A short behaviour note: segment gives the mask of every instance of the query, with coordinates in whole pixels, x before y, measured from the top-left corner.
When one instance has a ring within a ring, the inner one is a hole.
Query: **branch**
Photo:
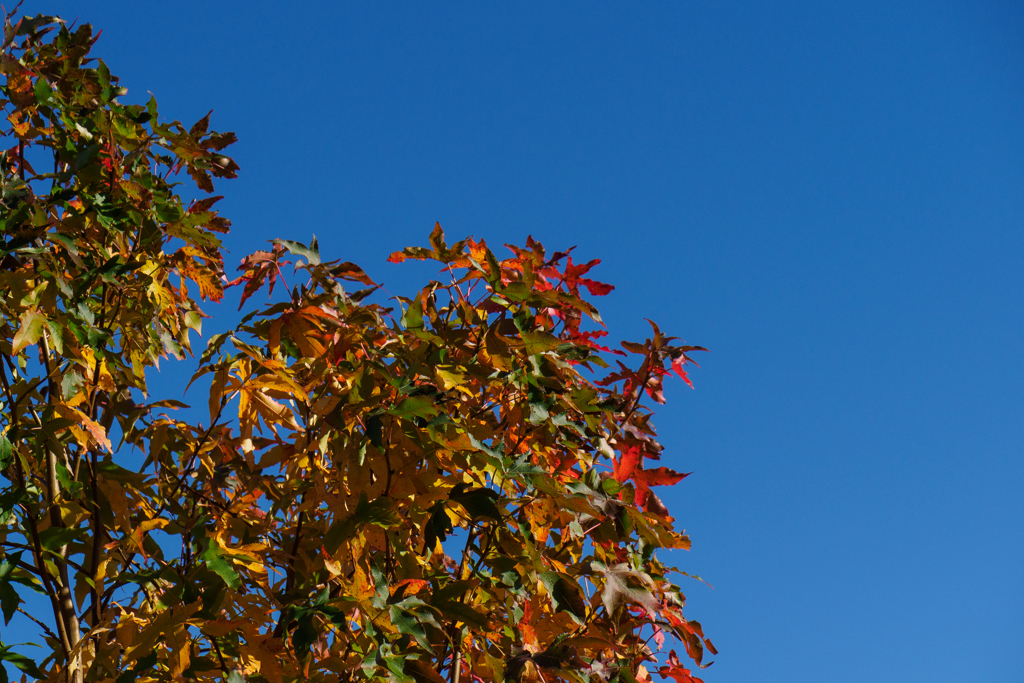
[[[20,607],[16,610],[40,626],[48,636],[55,640],[61,640],[47,625]]]

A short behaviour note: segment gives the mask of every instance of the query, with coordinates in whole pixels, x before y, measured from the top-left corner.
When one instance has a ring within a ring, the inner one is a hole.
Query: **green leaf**
[[[68,492],[72,498],[76,497],[81,494],[83,484],[74,480],[69,470],[61,462],[56,462],[56,474],[61,490]]]
[[[278,239],[272,241],[284,247],[291,253],[304,258],[311,265],[319,265],[321,261],[315,236],[314,236],[309,248],[300,243],[288,240]]]
[[[0,436],[0,470],[4,470],[10,465],[13,460],[14,454],[13,446],[12,444],[5,434]]]
[[[75,170],[76,172],[87,166],[100,150],[103,146],[99,143],[95,143],[88,146],[77,155],[75,161]]]
[[[229,340],[231,336],[230,333],[220,333],[212,336],[207,343],[206,349],[201,356],[199,361],[201,365],[209,362],[216,354],[220,353],[223,344]]]
[[[315,612],[310,611],[298,620],[298,625],[292,636],[292,645],[294,650],[300,657],[308,653],[310,647],[317,639],[319,635],[314,622],[314,618]]]
[[[44,280],[36,286],[20,300],[19,305],[25,307],[35,307],[38,305],[40,295],[49,287],[49,281]]]
[[[31,35],[45,27],[57,23],[65,23],[59,17],[39,14],[33,17],[25,17],[15,25],[18,35]]]
[[[39,77],[34,84],[34,92],[37,102],[44,105],[49,103],[53,96],[53,90],[45,78]]]
[[[383,421],[379,415],[370,416],[366,421],[366,435],[372,444],[379,450],[383,448]]]
[[[226,554],[220,546],[211,540],[199,557],[209,569],[219,575],[226,585],[235,590],[239,588],[241,584],[241,578],[232,565],[226,558]]]
[[[0,607],[3,613],[5,625],[8,625],[18,607],[23,601],[8,581],[2,581],[0,584]]]
[[[77,536],[85,533],[87,529],[68,528],[58,527],[51,527],[39,533],[42,548],[46,550],[52,551],[65,546],[76,539]]]
[[[177,203],[173,202],[157,203],[155,208],[157,217],[164,223],[173,223],[182,219],[184,215],[183,209]]]
[[[10,555],[10,559],[4,559],[0,564],[0,582],[6,582],[10,580],[11,575],[15,568],[15,562],[19,560],[22,552],[20,552]]]
[[[197,311],[189,311],[184,316],[184,324],[189,328],[196,330],[201,336],[202,330],[202,315]]]
[[[67,235],[55,232],[49,232],[44,236],[52,242],[60,244],[70,253],[77,256],[79,253],[75,240]]]
[[[502,514],[495,503],[500,497],[498,493],[490,489],[482,488],[473,489],[468,491],[461,491],[459,484],[450,494],[449,499],[463,506],[472,518],[487,517],[496,520],[501,520]]]
[[[401,320],[401,325],[407,329],[420,329],[424,327],[422,311],[422,303],[418,296],[410,302],[409,306],[405,311]]]
[[[390,683],[416,683],[416,679],[405,673],[405,664],[408,659],[407,656],[391,654],[382,656],[378,653],[377,658],[381,659],[390,673],[388,677]],[[383,680],[378,678],[372,680]]]
[[[63,330],[61,326],[58,322],[51,320],[46,320],[46,325],[49,332],[49,338],[54,351],[59,355],[64,353],[64,347]]]
[[[487,615],[478,611],[472,607],[461,602],[453,600],[445,600],[431,603],[445,617],[453,621],[463,622],[471,628],[486,629],[490,627],[489,619]]]
[[[396,605],[392,605],[389,610],[392,623],[400,633],[412,636],[420,646],[429,652],[434,652],[426,636],[426,632],[422,623],[417,619],[415,614]]]
[[[565,575],[554,572],[544,572],[538,576],[547,589],[556,611],[564,611],[572,615],[577,622],[582,624],[586,618],[586,603],[583,598],[581,589],[575,581]]]
[[[44,678],[44,674],[40,671],[34,661],[23,655],[10,651],[10,646],[0,646],[0,661],[5,661],[9,662],[22,671],[30,676],[40,679]],[[3,675],[6,679],[6,673],[0,665],[0,671],[3,671]]]
[[[116,683],[134,683],[139,673],[149,670],[156,664],[158,651],[154,650],[138,660],[133,668],[124,672],[117,677]]]
[[[610,477],[610,478],[602,480],[601,487],[605,494],[613,497],[617,495],[622,485],[615,479]]]
[[[402,400],[398,405],[388,410],[387,413],[401,418],[419,417],[423,418],[435,416],[439,413],[439,410],[430,397],[424,396],[412,396]]]
[[[560,339],[547,332],[541,331],[522,331],[521,336],[525,344],[525,349],[528,354],[533,355],[543,353],[554,349],[561,345],[566,343],[565,340]]]

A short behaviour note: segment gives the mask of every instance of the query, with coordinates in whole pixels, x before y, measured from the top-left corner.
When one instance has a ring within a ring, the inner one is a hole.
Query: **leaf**
[[[9,662],[23,672],[37,679],[44,679],[46,675],[42,673],[34,661],[23,655],[10,651],[10,646],[0,646],[0,661],[4,661]],[[6,677],[6,671],[2,672]],[[4,670],[1,665],[0,670]]]
[[[209,125],[210,117],[212,113],[212,110],[192,126],[189,132],[190,135],[201,135],[207,132]]]
[[[15,27],[17,35],[30,35],[34,34],[44,27],[59,23],[65,23],[59,17],[40,14],[33,17],[23,17]]]
[[[12,463],[14,454],[13,446],[12,444],[5,434],[0,435],[0,471],[5,470]]]
[[[676,654],[675,650],[671,650],[668,660],[668,665],[660,667],[659,674],[664,678],[672,678],[677,683],[704,683],[701,679],[693,676],[689,670],[682,667]]]
[[[11,619],[16,612],[18,607],[23,601],[8,580],[0,581],[0,607],[3,613],[5,625],[8,625]]]
[[[366,421],[366,436],[375,447],[379,450],[383,448],[383,421],[379,415],[369,417]]]
[[[373,525],[385,528],[389,528],[399,524],[401,520],[394,509],[394,503],[390,498],[380,497],[370,502],[365,491],[361,491],[355,512],[349,517],[335,521],[329,528],[323,539],[323,545],[328,553],[332,555],[337,551],[341,543],[355,536],[360,528],[367,525]]]
[[[46,320],[46,326],[49,333],[49,339],[54,352],[58,355],[62,355],[64,352],[64,346],[63,329],[57,321],[50,320]]]
[[[429,511],[430,515],[424,527],[424,553],[428,554],[433,552],[438,542],[443,542],[453,531],[453,525],[445,509],[444,501],[438,501],[433,504]]]
[[[473,519],[485,517],[498,521],[502,520],[502,513],[495,504],[500,498],[499,494],[491,489],[481,488],[472,489],[464,492],[459,488],[465,485],[460,484],[449,495],[450,500],[463,506]]]
[[[376,284],[358,265],[348,262],[343,262],[330,268],[330,272],[333,277],[359,282],[368,286],[373,286]]]
[[[244,283],[243,293],[239,305],[239,311],[248,298],[262,287],[263,283],[269,280],[269,287],[268,296],[272,295],[276,282],[279,277],[283,280],[280,267],[291,262],[282,260],[286,250],[281,244],[274,244],[272,251],[257,251],[244,258],[238,269],[245,272],[242,276],[225,284],[225,287],[232,287]]]
[[[638,446],[632,446],[624,450],[614,465],[613,471],[614,479],[620,483],[627,481],[632,476],[637,466],[642,462],[642,449]]]
[[[438,408],[430,398],[426,396],[416,396],[403,399],[398,405],[388,410],[388,414],[398,417],[407,419],[413,417],[419,417],[423,418],[435,416],[440,412]]]
[[[46,550],[53,551],[68,545],[86,532],[86,529],[75,528],[51,527],[39,533],[41,547]]]
[[[34,88],[34,94],[36,99],[39,104],[44,105],[48,105],[53,97],[53,90],[45,78],[40,77],[36,80]]]
[[[660,604],[649,589],[653,584],[651,577],[642,571],[632,569],[627,564],[622,563],[609,567],[599,562],[593,562],[592,566],[604,577],[604,586],[602,592],[602,603],[609,614],[614,614],[623,603],[627,601],[641,605],[650,612],[656,612],[659,608]]]
[[[691,473],[680,473],[665,467],[660,467],[649,470],[642,469],[639,464],[631,476],[637,487],[636,503],[646,510],[650,510],[656,505],[660,505],[660,500],[650,490],[650,486],[674,485]]]
[[[199,557],[207,567],[221,577],[225,584],[234,590],[238,590],[241,585],[241,578],[231,563],[227,558],[227,554],[212,538],[206,547],[199,556]]]
[[[468,627],[484,630],[490,628],[491,624],[489,616],[466,604],[453,600],[443,600],[430,603],[445,617],[453,621],[465,623]]]
[[[569,577],[555,572],[543,572],[539,577],[547,589],[556,610],[569,612],[578,623],[582,624],[586,619],[586,605],[579,585]]]
[[[310,646],[319,638],[319,634],[314,622],[315,611],[310,611],[298,620],[298,625],[292,636],[292,645],[294,650],[302,656],[308,653]]]
[[[525,344],[525,349],[527,354],[534,355],[544,353],[554,349],[567,342],[545,331],[523,331],[521,336]]]
[[[12,341],[12,353],[18,353],[27,346],[36,344],[42,336],[46,320],[44,315],[36,309],[28,309],[21,315],[19,328]]]
[[[405,659],[404,672],[415,679],[417,683],[447,683],[430,664],[422,660],[409,658]]]
[[[134,683],[138,674],[144,672],[153,668],[157,661],[158,652],[154,650],[139,659],[134,666],[117,677],[116,683]]]
[[[317,246],[316,238],[314,237],[309,248],[300,243],[288,240],[278,239],[273,240],[274,244],[281,245],[291,253],[304,258],[311,265],[319,265],[321,262]]]
[[[680,473],[665,467],[657,467],[659,468],[641,470],[634,473],[633,477],[637,482],[642,481],[645,486],[674,485],[692,473]]]
[[[420,646],[429,652],[434,652],[426,636],[426,632],[423,625],[412,612],[401,608],[396,605],[391,605],[389,609],[389,613],[392,623],[400,633],[412,636]]]
[[[81,494],[83,484],[73,479],[71,473],[66,466],[57,461],[55,471],[61,490],[67,492],[69,498],[75,498]]]
[[[190,311],[184,314],[183,322],[186,326],[194,330],[201,335],[202,331],[202,315],[197,311]]]
[[[102,144],[95,143],[88,146],[76,155],[76,157],[74,166],[76,173],[87,166],[102,148]]]

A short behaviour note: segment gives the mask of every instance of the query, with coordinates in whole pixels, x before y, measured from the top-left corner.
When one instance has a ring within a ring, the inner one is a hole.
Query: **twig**
[[[43,629],[47,635],[55,640],[60,640],[47,625],[18,606],[17,611],[23,614]]]

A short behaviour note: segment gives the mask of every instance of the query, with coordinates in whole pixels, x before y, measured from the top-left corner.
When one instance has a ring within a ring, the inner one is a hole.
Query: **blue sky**
[[[722,653],[703,677],[710,683],[761,681],[1020,681],[1024,671],[1024,369],[1024,7],[1010,2],[802,2],[500,3],[32,2],[24,8],[91,22],[104,33],[96,48],[135,99],[156,95],[163,115],[190,123],[214,108],[213,128],[237,131],[241,178],[218,186],[235,229],[228,241],[232,263],[276,236],[304,241],[316,233],[324,255],[358,262],[393,293],[408,292],[427,273],[383,262],[390,251],[424,242],[435,220],[454,238],[472,234],[496,245],[535,236],[551,248],[578,245],[579,257],[604,259],[595,276],[618,287],[600,306],[614,337],[643,339],[648,316],[671,333],[712,349],[693,374],[695,392],[675,382],[657,421],[673,467],[696,473],[664,496],[695,544],[677,563],[716,586],[691,585],[688,614],[700,620]],[[229,322],[232,305],[209,309]]]

